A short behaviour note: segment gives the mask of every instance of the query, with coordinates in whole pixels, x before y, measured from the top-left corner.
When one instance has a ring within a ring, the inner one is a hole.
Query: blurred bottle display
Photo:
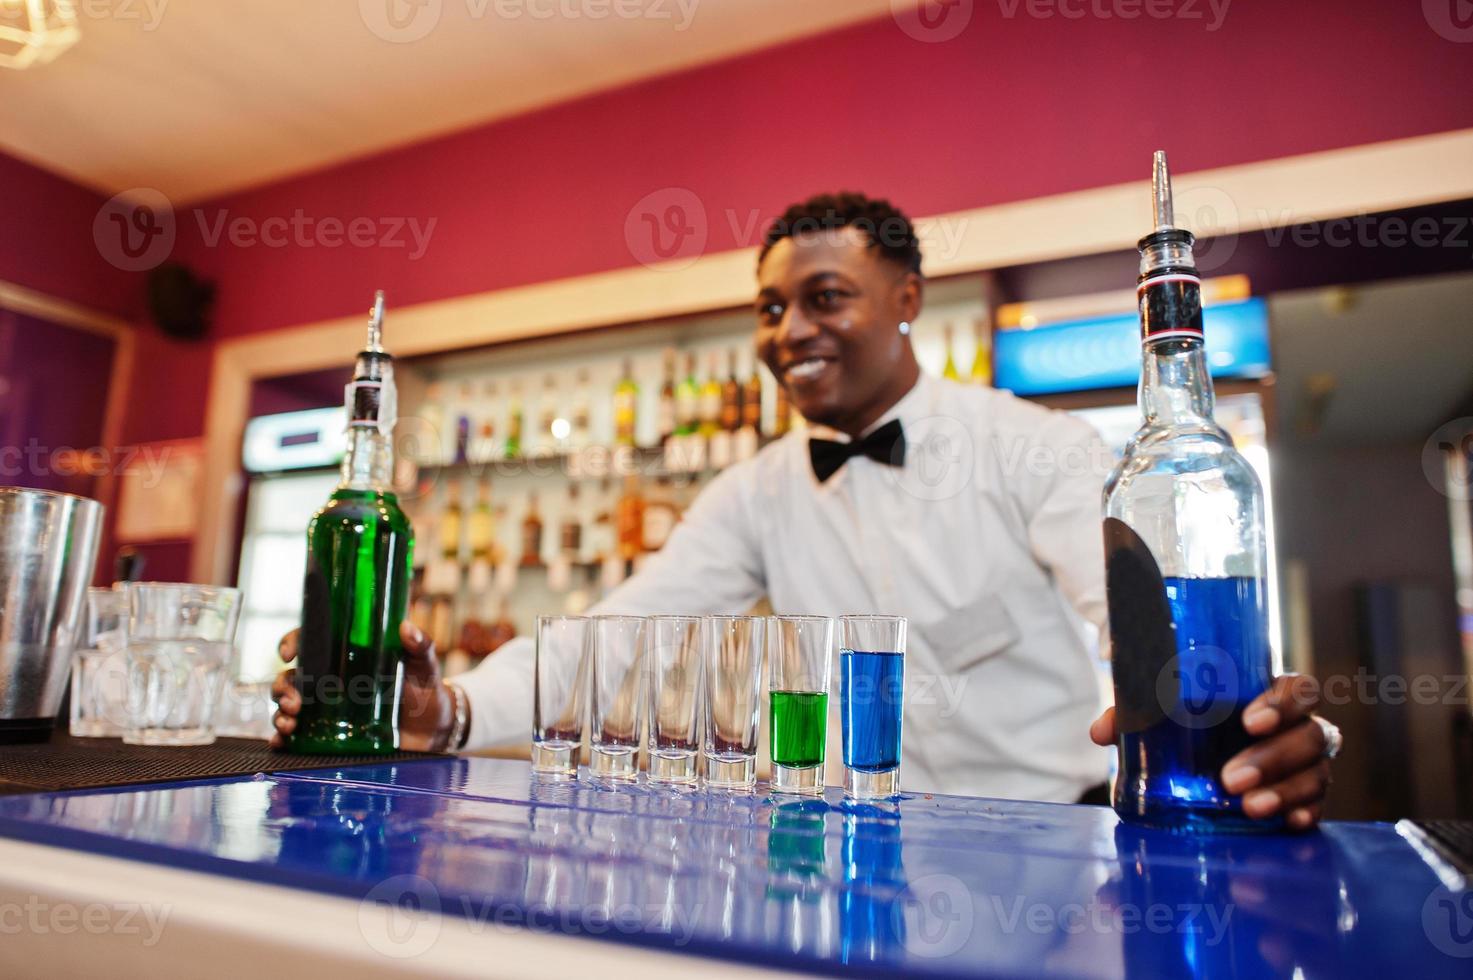
[[[638,475],[630,474],[624,478],[623,493],[617,501],[615,521],[617,555],[625,561],[632,561],[643,551],[644,519],[645,506]]]
[[[752,363],[752,369],[742,395],[742,425],[753,430],[756,434],[761,435],[762,403],[762,384],[758,360],[754,357]]]
[[[578,369],[570,422],[570,432],[569,437],[571,446],[576,449],[586,448],[591,442],[591,413],[588,368]]]
[[[685,377],[678,382],[676,389],[676,432],[681,435],[690,435],[696,433],[699,423],[699,408],[700,388],[696,377],[697,367],[697,355],[692,352],[687,354]]]
[[[478,411],[479,419],[479,430],[477,434],[477,444],[473,456],[476,461],[487,461],[495,458],[499,448],[496,441],[496,415],[498,408],[498,388],[496,382],[488,381],[482,388],[482,393]]]
[[[479,484],[476,503],[468,523],[468,544],[473,561],[482,561],[489,564],[494,562],[495,520],[491,496],[491,482],[489,478],[483,478]]]
[[[448,435],[444,407],[445,392],[443,384],[436,382],[429,384],[426,391],[426,401],[419,414],[423,422],[424,430],[420,455],[420,462],[425,465],[441,465],[446,459],[445,445]]]
[[[776,400],[772,433],[776,439],[786,435],[791,430],[792,416],[791,404],[786,387],[779,381],[776,386]]]
[[[664,546],[679,519],[680,511],[672,493],[669,477],[662,475],[656,478],[654,488],[643,502],[642,514],[641,547],[646,552],[658,551]]]
[[[975,352],[970,371],[970,379],[973,384],[990,387],[992,383],[991,342],[991,323],[990,316],[985,315],[974,320],[975,344]]]
[[[474,399],[473,385],[469,382],[464,382],[460,388],[460,395],[456,419],[454,459],[454,463],[464,463],[468,461],[472,431],[472,414]]]
[[[525,567],[537,566],[543,562],[541,556],[542,550],[543,522],[538,509],[538,495],[534,492],[528,495],[527,509],[522,522],[522,550],[521,565]]]
[[[577,482],[569,482],[567,499],[560,526],[559,541],[561,553],[571,562],[581,561],[582,547],[582,512],[579,496],[579,488]]]
[[[944,341],[945,359],[942,374],[945,379],[959,382],[960,378],[954,355],[954,330],[952,324],[948,323],[944,327]]]
[[[676,385],[675,380],[677,352],[674,348],[667,348],[664,354],[664,373],[659,396],[657,415],[657,433],[660,445],[666,445],[677,431]]]
[[[447,501],[438,521],[440,549],[442,557],[453,562],[458,562],[460,554],[462,533],[462,523],[461,486],[452,482],[447,488]]]
[[[728,350],[728,376],[722,387],[720,419],[721,428],[729,432],[736,432],[742,425],[742,407],[743,387],[738,378],[738,370],[737,366],[738,354],[735,348]]]
[[[719,355],[713,351],[709,357],[707,378],[700,391],[698,433],[708,437],[721,430],[722,394],[722,386],[719,376]]]
[[[614,389],[613,412],[614,416],[615,444],[622,446],[634,446],[636,441],[639,388],[633,376],[632,359],[624,358],[621,376]]]
[[[538,442],[537,448],[544,451],[550,451],[558,446],[560,439],[558,433],[561,406],[558,401],[556,375],[548,374],[544,378],[539,407]]]
[[[366,345],[357,355],[353,377],[346,389],[348,449],[342,463],[340,484],[307,526],[307,556],[296,681],[302,703],[296,728],[287,740],[289,751],[300,754],[382,754],[396,751],[399,741],[398,717],[402,685],[402,648],[398,628],[406,613],[412,574],[413,530],[390,485],[393,468],[392,434],[398,416],[392,357],[382,346],[383,294],[379,292],[370,316]]]
[[[503,455],[508,459],[514,459],[521,456],[523,449],[522,445],[523,431],[523,409],[519,382],[513,381],[510,387],[510,397],[507,432]]]

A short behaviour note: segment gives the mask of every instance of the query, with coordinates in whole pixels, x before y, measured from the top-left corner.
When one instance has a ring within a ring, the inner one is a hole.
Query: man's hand
[[[1268,690],[1252,701],[1241,716],[1245,730],[1260,740],[1228,761],[1221,773],[1222,784],[1229,793],[1242,794],[1244,813],[1252,819],[1265,819],[1282,813],[1291,829],[1307,830],[1319,821],[1322,803],[1330,782],[1330,761],[1325,757],[1326,733],[1310,716],[1319,703],[1319,690],[1312,678],[1294,673],[1277,677]],[[1116,743],[1115,709],[1111,706],[1090,727],[1090,735],[1095,744],[1108,747]]]
[[[400,747],[409,751],[445,751],[454,718],[454,702],[441,680],[433,643],[415,626],[405,619],[400,627],[405,675],[400,714]],[[279,708],[273,720],[276,731],[269,742],[273,749],[283,749],[286,744],[286,737],[294,731],[301,706],[301,698],[296,686],[294,669],[287,669],[273,682],[272,695]],[[297,657],[298,631],[294,630],[282,639],[278,653],[284,662],[290,663]]]

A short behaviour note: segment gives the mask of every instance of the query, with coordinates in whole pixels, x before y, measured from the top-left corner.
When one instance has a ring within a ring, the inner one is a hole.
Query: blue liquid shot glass
[[[842,742],[846,794],[854,799],[869,800],[893,798],[900,792],[900,767],[903,703],[906,621],[903,617],[877,616],[842,616],[840,657]]]

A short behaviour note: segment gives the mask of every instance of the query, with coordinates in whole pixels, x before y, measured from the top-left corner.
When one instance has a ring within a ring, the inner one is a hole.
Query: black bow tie
[[[860,439],[845,443],[829,440],[809,438],[810,459],[815,474],[820,483],[825,482],[851,458],[862,455],[883,464],[899,467],[903,465],[906,445],[903,429],[899,419],[893,419]]]

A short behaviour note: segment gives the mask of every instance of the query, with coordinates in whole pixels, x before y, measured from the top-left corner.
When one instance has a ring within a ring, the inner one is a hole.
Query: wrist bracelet
[[[453,721],[446,748],[452,753],[461,749],[467,740],[468,730],[468,700],[464,691],[457,685],[444,681],[445,686],[451,695],[453,707]]]

